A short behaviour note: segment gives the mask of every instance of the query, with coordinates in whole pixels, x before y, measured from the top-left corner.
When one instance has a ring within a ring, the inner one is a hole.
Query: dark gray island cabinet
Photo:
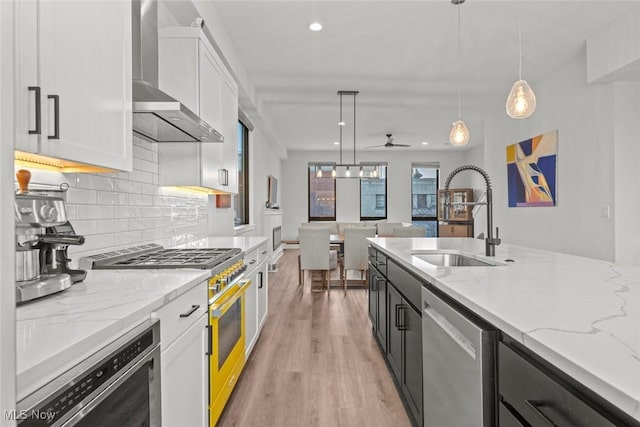
[[[483,399],[488,399],[492,421],[478,419],[477,426],[493,425],[503,427],[532,427],[543,426],[598,427],[625,426],[640,427],[640,422],[560,370],[508,335],[489,325],[496,333],[498,340],[492,344],[493,363],[484,364],[482,369],[488,378],[498,378]],[[429,427],[448,427],[438,425],[424,410],[427,404],[423,401],[424,390],[428,388],[424,382],[429,380],[423,376],[422,287],[436,293],[454,309],[473,319],[486,322],[424,278],[402,266],[400,259],[396,262],[392,251],[382,251],[372,244],[369,249],[368,287],[369,291],[369,314],[372,324],[372,332],[384,355],[390,372],[396,384],[408,414],[414,425]]]
[[[423,426],[423,415],[422,342],[422,329],[420,309],[420,298],[421,282],[383,254],[370,246],[369,251],[369,315],[371,319],[373,332],[384,354],[393,378],[399,390],[406,408],[414,425]]]

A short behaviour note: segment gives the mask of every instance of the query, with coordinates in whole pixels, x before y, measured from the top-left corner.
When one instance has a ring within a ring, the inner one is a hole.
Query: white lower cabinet
[[[257,289],[258,285],[256,272],[254,272],[247,278],[251,281],[251,285],[247,290],[245,294],[245,357],[247,360],[258,338],[258,315],[257,317],[258,296]]]
[[[258,339],[266,318],[267,308],[267,286],[268,279],[267,275],[268,261],[268,255],[267,244],[266,242],[257,248],[247,253],[245,257],[245,264],[249,267],[246,274],[252,283],[246,294],[245,329],[246,333],[245,346],[245,352],[247,360]]]
[[[161,373],[162,422],[162,426],[206,426],[208,422],[208,374],[206,353],[207,349],[207,315],[203,315],[188,330],[161,353],[162,369]]]
[[[258,315],[258,329],[261,331],[265,323],[268,311],[268,261],[266,258],[262,263],[260,268],[260,272],[258,286],[258,305],[257,309]]]
[[[161,392],[162,426],[177,426],[203,427],[208,425],[208,388],[209,384],[208,357],[208,328],[207,283],[203,282],[158,310],[154,316],[160,319],[161,351]]]

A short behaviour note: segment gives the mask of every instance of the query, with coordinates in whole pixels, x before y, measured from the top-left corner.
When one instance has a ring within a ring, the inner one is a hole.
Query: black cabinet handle
[[[558,427],[559,425],[546,415],[542,412],[540,408],[547,406],[549,406],[547,402],[539,400],[525,400],[525,402],[535,414],[539,416],[543,420],[544,420],[547,425],[555,427]]]
[[[268,253],[268,251],[266,250],[264,251],[262,251],[262,255],[264,255]]]
[[[386,265],[386,262],[380,261],[376,261],[375,263],[377,267]]]
[[[200,305],[192,305],[191,309],[187,312],[179,315],[181,318],[185,318],[190,316],[191,315],[200,308]]]
[[[251,265],[256,263],[258,261],[254,259],[250,261],[249,264]]]
[[[212,334],[213,336],[213,330],[211,325],[206,326],[208,342],[207,345],[207,352],[206,354],[210,356],[213,355],[212,348],[212,343],[213,339]]]
[[[401,306],[400,304],[396,304],[395,307],[395,327],[399,330],[400,330],[399,319],[399,311]]]
[[[371,275],[370,278],[371,287],[371,291],[378,291],[377,284],[377,279],[378,279],[375,275]]]
[[[54,135],[48,135],[48,139],[60,139],[60,104],[59,95],[48,95],[47,98],[49,99],[53,99],[54,103]]]
[[[41,88],[38,86],[29,86],[27,90],[35,92],[35,130],[28,130],[28,134],[41,134]]]
[[[263,286],[263,272],[258,272],[259,278],[259,284],[258,289],[261,289]]]
[[[401,314],[402,321],[399,326],[398,330],[404,331],[408,330],[408,326],[406,324],[406,313],[407,307],[403,305],[400,305],[398,314],[400,315]]]

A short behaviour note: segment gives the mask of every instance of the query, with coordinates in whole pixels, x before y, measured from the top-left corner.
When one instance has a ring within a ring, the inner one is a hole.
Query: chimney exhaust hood
[[[224,137],[210,125],[180,102],[162,91],[158,87],[158,42],[157,19],[157,0],[132,0],[132,32],[133,44],[132,48],[133,58],[132,70],[133,76],[132,88],[133,104],[133,132],[151,142],[190,142],[219,143],[224,141]]]

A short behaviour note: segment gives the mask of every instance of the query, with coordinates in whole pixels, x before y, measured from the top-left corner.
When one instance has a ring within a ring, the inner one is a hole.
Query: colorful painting
[[[558,131],[555,130],[506,147],[508,182],[508,207],[556,206],[556,176]]]

